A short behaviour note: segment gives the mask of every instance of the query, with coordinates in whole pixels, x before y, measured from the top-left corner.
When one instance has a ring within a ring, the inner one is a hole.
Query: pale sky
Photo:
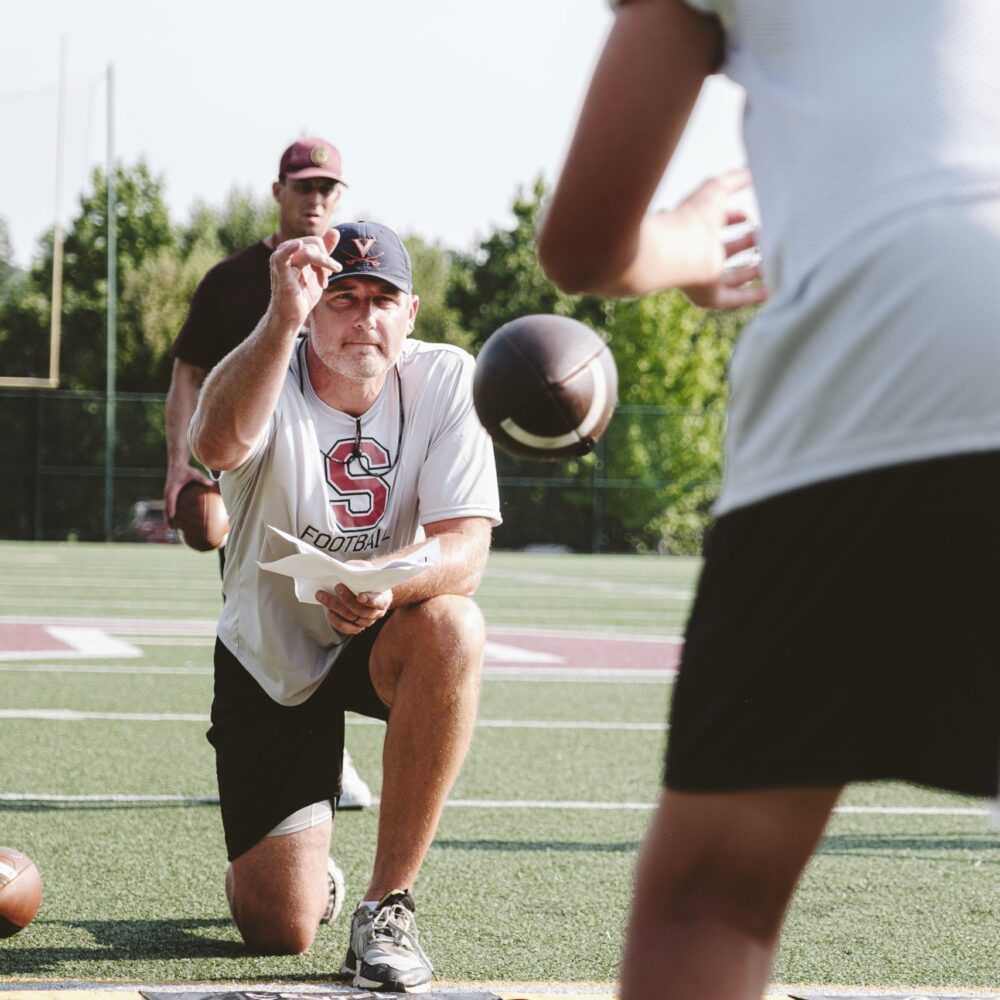
[[[348,184],[336,219],[369,218],[463,251],[507,221],[514,192],[542,173],[551,183],[558,173],[585,88],[612,19],[606,0],[338,0],[298,6],[247,0],[86,0],[32,0],[6,6],[0,46],[0,214],[9,226],[17,262],[25,266],[56,213],[56,150],[60,39],[65,35],[68,54],[62,220],[73,218],[93,166],[105,166],[107,151],[107,66],[114,66],[114,146],[119,163],[133,164],[141,157],[165,183],[165,196],[174,222],[185,222],[198,199],[219,206],[234,186],[267,194],[283,148],[301,134],[322,134],[341,149]],[[727,80],[709,79],[684,139],[657,197],[657,208],[673,204],[706,177],[745,161],[738,133],[743,94]]]

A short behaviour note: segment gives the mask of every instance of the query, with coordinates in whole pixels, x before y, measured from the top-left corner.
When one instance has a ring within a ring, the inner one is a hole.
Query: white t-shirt
[[[457,347],[407,340],[396,366],[375,403],[360,417],[361,458],[348,461],[355,446],[359,421],[324,404],[313,392],[299,341],[276,409],[250,456],[238,469],[222,474],[220,485],[231,523],[223,585],[225,601],[218,628],[219,637],[274,701],[291,706],[306,700],[330,670],[348,638],[329,628],[322,607],[297,602],[292,579],[259,569],[257,564],[293,554],[266,535],[267,524],[307,541],[338,559],[367,559],[394,551],[423,538],[422,525],[451,518],[485,517],[494,525],[500,524],[498,489],[492,444],[473,411],[471,389],[475,360]],[[400,392],[404,419],[400,430]]]
[[[719,16],[726,33],[725,73],[747,90],[744,135],[761,215],[760,244],[771,299],[741,337],[733,355],[725,472],[717,514],[814,481],[899,462],[1000,447],[1000,284],[995,276],[1000,253],[1000,5],[991,0],[690,0],[691,7]]]

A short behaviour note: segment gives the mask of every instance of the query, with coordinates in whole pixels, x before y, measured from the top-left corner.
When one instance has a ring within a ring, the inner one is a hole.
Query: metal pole
[[[596,458],[592,480],[592,499],[591,552],[595,554],[602,554],[604,547],[604,532],[603,528],[604,516],[604,474],[606,453],[604,436],[597,442]]]
[[[60,45],[60,68],[57,125],[55,209],[53,241],[52,285],[51,298],[49,383],[54,388],[58,386],[60,365],[63,260],[62,196],[63,192],[65,114],[67,65],[67,38],[63,34]]]
[[[104,531],[106,541],[113,540],[114,470],[116,400],[115,396],[116,376],[116,307],[117,303],[116,272],[116,170],[114,150],[114,84],[113,65],[109,64],[107,72],[107,253],[106,422],[105,491]]]

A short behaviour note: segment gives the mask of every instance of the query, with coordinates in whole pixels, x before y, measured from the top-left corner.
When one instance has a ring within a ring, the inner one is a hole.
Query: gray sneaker
[[[408,890],[394,890],[385,896],[374,911],[363,905],[359,906],[353,917],[348,951],[341,972],[353,976],[352,986],[365,989],[415,993],[425,991],[434,972],[430,961],[418,943],[414,899]]]
[[[320,924],[330,924],[338,917],[342,910],[346,892],[345,879],[342,871],[332,857],[328,857],[327,862],[328,894],[328,904],[323,916],[320,920]]]

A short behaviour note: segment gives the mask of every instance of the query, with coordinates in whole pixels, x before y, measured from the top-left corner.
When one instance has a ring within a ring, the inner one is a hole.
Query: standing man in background
[[[290,239],[321,235],[328,230],[344,186],[340,151],[330,142],[320,137],[302,137],[287,148],[280,157],[278,179],[272,183],[272,194],[278,205],[278,231],[216,264],[204,277],[193,295],[188,315],[173,345],[174,364],[165,406],[165,429],[168,463],[164,494],[166,520],[174,519],[178,493],[189,481],[211,482],[191,463],[187,434],[203,382],[209,371],[252,332],[266,311],[270,300],[270,255],[279,244]],[[358,774],[346,749],[340,809],[362,808],[371,804],[371,791]]]

